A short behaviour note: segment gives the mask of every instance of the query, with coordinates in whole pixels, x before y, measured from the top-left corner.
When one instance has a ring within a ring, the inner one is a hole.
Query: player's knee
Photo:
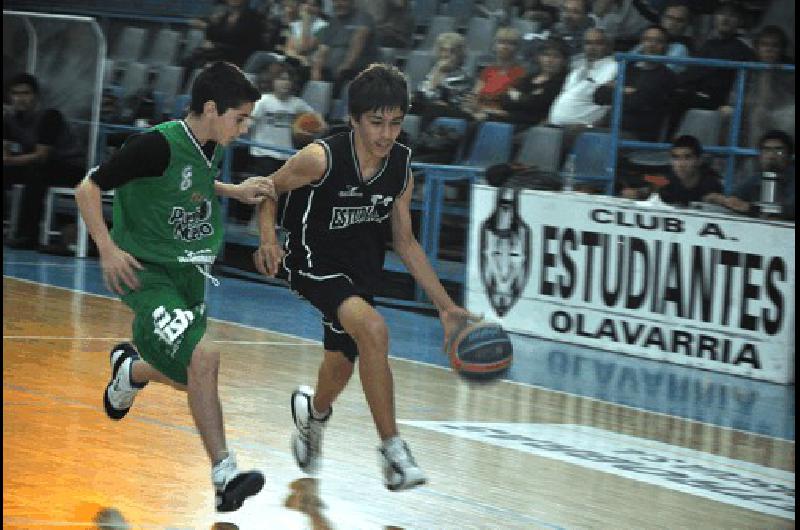
[[[220,361],[219,353],[215,350],[206,349],[198,346],[194,351],[188,367],[189,376],[200,376],[217,375]]]
[[[365,319],[359,323],[354,339],[361,350],[363,346],[382,347],[388,346],[388,328],[383,318],[377,314]]]

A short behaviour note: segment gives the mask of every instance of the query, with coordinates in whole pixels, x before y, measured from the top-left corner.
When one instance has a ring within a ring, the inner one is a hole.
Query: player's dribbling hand
[[[277,274],[284,252],[280,245],[276,242],[266,244],[262,242],[253,255],[255,267],[262,274],[273,277]]]
[[[106,288],[115,293],[121,295],[125,294],[124,286],[131,290],[136,290],[140,286],[138,276],[134,269],[142,270],[143,266],[132,256],[115,245],[112,245],[99,251],[103,277]]]
[[[237,199],[246,204],[258,204],[263,201],[265,197],[276,200],[277,198],[273,181],[271,177],[259,176],[254,176],[247,179],[236,186],[238,193]]]
[[[444,340],[443,345],[446,345],[454,329],[458,327],[462,321],[467,320],[479,321],[482,320],[482,316],[474,314],[459,306],[453,306],[452,308],[440,311],[439,316],[444,329]]]

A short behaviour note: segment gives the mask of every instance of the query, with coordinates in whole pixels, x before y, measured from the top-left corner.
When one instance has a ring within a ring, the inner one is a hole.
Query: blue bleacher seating
[[[514,126],[509,123],[494,122],[488,121],[480,125],[468,155],[463,162],[464,165],[481,167],[485,168],[497,164],[506,163],[510,160],[513,140]]]

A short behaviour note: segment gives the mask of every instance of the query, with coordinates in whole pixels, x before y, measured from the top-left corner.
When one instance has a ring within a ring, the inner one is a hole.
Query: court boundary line
[[[653,411],[620,403],[616,403],[596,398],[534,384],[502,379],[498,379],[499,382],[530,388],[547,391],[569,396],[585,399],[591,401],[646,413],[683,420],[692,423],[753,436],[795,444],[795,440],[779,437],[711,423],[657,411]],[[287,333],[266,329],[212,317],[208,317],[210,320],[252,330],[277,334],[283,336],[306,341],[321,346],[323,342],[312,339],[308,339]],[[50,284],[16,277],[5,274],[2,277],[26,283],[46,286],[90,296],[94,296],[122,302],[119,298]],[[452,373],[452,369],[442,366],[422,361],[389,355],[390,358],[400,361],[413,363],[448,371]]]

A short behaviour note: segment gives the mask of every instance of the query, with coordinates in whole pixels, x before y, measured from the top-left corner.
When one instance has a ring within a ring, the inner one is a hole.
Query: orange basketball
[[[464,320],[453,332],[445,348],[452,368],[463,376],[493,376],[507,369],[511,364],[513,357],[513,348],[509,337],[499,324],[485,321]]]
[[[315,136],[321,133],[323,130],[324,123],[316,113],[308,112],[297,115],[293,123],[292,132],[296,135],[302,135]]]

